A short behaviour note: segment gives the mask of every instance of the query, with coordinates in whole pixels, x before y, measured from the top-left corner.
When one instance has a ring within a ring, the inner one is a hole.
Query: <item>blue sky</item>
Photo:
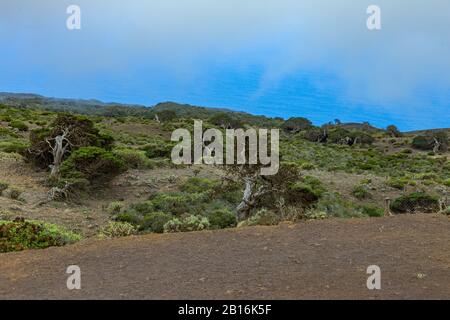
[[[72,98],[94,98],[106,101],[152,105],[165,100],[214,107],[223,107],[271,116],[306,116],[318,125],[338,118],[344,121],[367,121],[381,127],[394,123],[404,130],[450,126],[450,1],[445,0],[223,0],[71,0],[2,0],[0,4],[0,37],[2,44],[0,55],[0,91],[39,93],[48,96]],[[66,8],[72,4],[80,5],[82,14],[82,30],[70,31],[66,29]],[[370,32],[366,27],[366,9],[371,3],[381,7],[382,30]]]

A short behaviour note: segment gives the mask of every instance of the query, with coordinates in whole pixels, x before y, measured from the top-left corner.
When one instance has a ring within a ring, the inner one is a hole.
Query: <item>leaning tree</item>
[[[226,165],[224,168],[226,175],[226,179],[237,181],[243,184],[243,194],[241,202],[237,205],[236,212],[238,221],[246,220],[250,217],[252,210],[262,206],[266,207],[271,206],[276,206],[276,204],[281,202],[285,204],[289,204],[289,202],[295,202],[300,199],[293,196],[291,187],[300,180],[301,175],[297,166],[285,163],[280,166],[278,173],[274,175],[262,175],[261,172],[262,165],[253,165],[249,164],[241,165]]]
[[[50,167],[50,177],[54,178],[58,176],[62,162],[69,156],[71,152],[79,148],[89,146],[96,146],[104,148],[108,148],[112,143],[112,138],[106,135],[100,134],[98,129],[96,128],[91,120],[85,117],[66,114],[60,114],[49,127],[32,131],[30,135],[31,146],[25,152],[25,157],[39,167],[45,169]]]

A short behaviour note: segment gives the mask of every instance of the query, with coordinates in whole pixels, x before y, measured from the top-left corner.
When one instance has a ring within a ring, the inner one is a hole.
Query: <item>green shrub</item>
[[[209,192],[211,191],[218,186],[220,182],[216,180],[212,180],[205,178],[195,177],[191,177],[180,187],[181,191],[189,193],[196,193]]]
[[[212,230],[213,229],[222,229],[226,228],[235,227],[237,222],[236,217],[236,215],[230,210],[225,208],[223,209],[217,209],[209,213],[208,213],[207,217],[211,225]]]
[[[90,182],[106,180],[111,178],[125,170],[125,163],[111,152],[101,148],[95,147],[83,147],[75,151],[62,163],[60,172],[62,179],[85,180]]]
[[[389,125],[386,130],[386,132],[389,136],[393,137],[397,137],[397,138],[402,136],[402,134],[395,125]]]
[[[309,171],[312,170],[316,169],[316,166],[310,162],[306,161],[303,161],[299,163],[299,166],[301,170]]]
[[[406,178],[391,178],[387,181],[387,185],[393,188],[397,189],[402,190],[408,185],[410,181]]]
[[[264,208],[260,210],[255,214],[248,219],[239,223],[238,227],[259,226],[257,225],[264,226],[269,226],[278,225],[281,221],[280,216],[272,211]]]
[[[207,218],[205,217],[193,215],[178,218],[174,218],[166,223],[164,226],[164,232],[168,233],[183,232],[201,231],[209,228],[210,224]]]
[[[118,222],[124,222],[129,223],[136,226],[141,224],[143,219],[143,217],[141,214],[134,212],[121,212],[114,217],[114,220]]]
[[[157,143],[148,145],[143,148],[147,157],[151,159],[158,158],[169,158],[170,160],[172,151],[174,145],[170,143],[160,142],[162,143]]]
[[[353,203],[345,200],[337,193],[325,193],[315,206],[314,211],[321,212],[325,212],[328,216],[333,217],[343,218],[362,217],[364,216],[360,208]]]
[[[367,186],[363,185],[356,185],[352,190],[352,195],[356,198],[360,200],[366,199],[371,197],[371,196],[368,190]]]
[[[7,182],[1,181],[0,182],[0,197],[4,191],[8,189],[9,185]]]
[[[391,205],[391,210],[395,213],[412,213],[417,212],[428,213],[439,212],[439,202],[438,198],[430,195],[423,192],[410,193],[412,194],[402,196],[394,200]]]
[[[433,150],[438,140],[439,144],[439,151],[447,151],[449,141],[447,133],[444,131],[431,132],[431,131],[425,134],[416,136],[412,142],[412,147],[417,149],[426,151]]]
[[[295,183],[289,186],[289,191],[287,196],[287,200],[292,203],[301,203],[308,206],[318,201],[322,195],[327,191],[319,179],[311,176],[305,176],[301,178],[301,181]]]
[[[157,114],[160,121],[165,122],[169,122],[176,119],[177,118],[177,114],[175,110],[172,110],[166,109],[164,110],[158,111]]]
[[[10,116],[8,115],[0,114],[0,121],[9,122],[13,121],[12,120]]]
[[[181,215],[187,213],[191,213],[200,214],[207,198],[205,194],[196,194],[174,193],[161,193],[156,196],[151,202],[155,211],[160,211],[168,213],[175,215]]]
[[[21,140],[11,140],[7,141],[0,141],[0,151],[8,153],[15,153],[22,154],[28,148],[28,144],[25,142]]]
[[[10,128],[11,127],[17,129],[20,131],[28,131],[29,128],[28,127],[25,123],[19,120],[14,120],[9,123]]]
[[[323,220],[329,218],[328,214],[325,212],[324,211],[310,210],[306,215],[307,219],[316,220]]]
[[[77,148],[96,147],[102,150],[110,150],[114,140],[111,135],[101,134],[94,124],[92,120],[84,116],[65,114],[58,114],[57,118],[53,121],[49,127],[40,129],[32,130],[30,134],[30,149],[23,153],[27,160],[33,163],[40,168],[47,169],[53,162],[52,145],[46,141],[53,141],[56,137],[62,135],[65,131],[70,138],[70,144],[67,148],[66,153],[63,158],[65,161],[69,154],[73,154]]]
[[[0,138],[19,138],[19,134],[18,136],[16,133],[9,129],[8,128],[0,127]]]
[[[316,127],[312,127],[308,129],[302,134],[303,138],[311,142],[325,142],[327,138],[326,130]]]
[[[243,128],[243,124],[240,119],[236,116],[229,113],[225,113],[221,112],[214,115],[208,119],[208,122],[216,126],[218,126],[222,128],[227,129],[233,128],[234,129]]]
[[[450,179],[446,179],[443,184],[448,187],[450,187]]]
[[[129,223],[125,222],[110,221],[108,225],[100,229],[100,237],[105,238],[111,238],[126,237],[135,234],[137,230],[134,226]]]
[[[112,215],[116,215],[120,213],[124,208],[124,203],[120,201],[114,201],[109,204],[107,208],[107,212]]]
[[[153,165],[147,157],[144,151],[131,149],[116,149],[115,151],[114,149],[114,154],[124,161],[124,162],[128,168],[133,169],[153,168]]]
[[[384,215],[384,210],[381,208],[375,205],[370,204],[366,204],[362,206],[361,207],[362,213],[370,217],[383,217]]]
[[[131,210],[135,211],[140,214],[143,215],[155,211],[154,205],[153,205],[152,201],[146,201],[137,203],[131,205]]]
[[[76,242],[80,240],[82,237],[61,227],[52,224],[36,221],[29,221],[22,219],[16,219],[13,221],[0,221],[0,252],[6,252],[19,251],[29,249],[42,249],[54,246],[62,246]]]
[[[285,121],[282,126],[282,129],[287,132],[292,133],[297,133],[303,130],[309,129],[312,125],[311,121],[305,118],[299,117],[294,117]]]
[[[141,230],[147,230],[156,233],[163,233],[164,231],[164,227],[169,221],[173,219],[172,215],[161,212],[154,212],[145,215],[141,224]]]

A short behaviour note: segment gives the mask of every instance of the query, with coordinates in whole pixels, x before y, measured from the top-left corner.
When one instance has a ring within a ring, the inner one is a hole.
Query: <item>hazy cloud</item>
[[[50,78],[89,75],[93,82],[97,75],[102,73],[117,77],[124,83],[146,73],[159,76],[145,78],[149,85],[160,83],[182,87],[196,83],[200,87],[213,69],[221,68],[245,71],[252,66],[261,71],[258,84],[248,96],[256,99],[281,86],[291,76],[308,76],[315,87],[325,92],[332,91],[339,85],[341,103],[363,104],[365,109],[376,104],[382,113],[400,115],[407,110],[411,115],[424,114],[427,108],[436,108],[436,112],[447,112],[450,93],[450,2],[446,0],[378,0],[374,1],[356,0],[132,0],[125,2],[118,0],[39,0],[2,0],[0,7],[0,35],[3,45],[1,67],[23,76],[32,73],[45,75]],[[82,31],[70,32],[65,29],[65,8],[71,4],[78,4],[82,10]],[[382,31],[371,32],[366,29],[366,8],[371,4],[379,5],[382,11]]]

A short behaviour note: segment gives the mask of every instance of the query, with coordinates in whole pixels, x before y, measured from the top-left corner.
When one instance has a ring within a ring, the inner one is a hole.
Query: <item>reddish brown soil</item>
[[[433,215],[412,215],[372,219],[311,221],[294,225],[285,224],[278,227],[259,227],[210,232],[143,236],[104,241],[91,240],[73,246],[0,255],[0,298],[65,299],[133,299],[336,299],[354,298],[369,299],[450,299],[450,221],[448,217]],[[82,276],[82,291],[69,291],[66,287],[66,267],[73,264],[81,266]],[[379,265],[382,273],[382,291],[369,291],[366,287],[368,265]]]

